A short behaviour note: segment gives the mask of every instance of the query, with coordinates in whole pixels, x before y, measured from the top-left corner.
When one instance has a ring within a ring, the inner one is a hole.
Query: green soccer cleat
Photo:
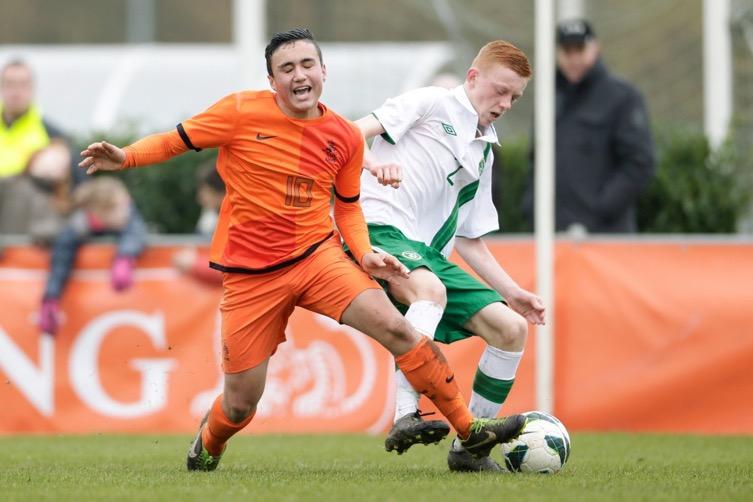
[[[526,418],[524,415],[510,415],[512,416],[495,419],[484,419],[476,418],[472,420],[469,437],[459,442],[468,453],[477,458],[488,457],[493,446],[500,443],[506,443],[519,436],[525,426]]]
[[[459,472],[504,472],[501,466],[489,456],[476,458],[461,446],[456,447],[454,443],[448,452],[447,463],[450,471]]]
[[[420,411],[405,415],[395,422],[385,441],[385,448],[388,452],[396,450],[399,455],[406,451],[414,444],[437,444],[449,434],[450,428],[446,423],[440,420],[433,420],[427,421],[423,420]]]
[[[208,412],[201,421],[197,434],[189,449],[187,456],[186,464],[189,471],[212,471],[216,469],[221,459],[222,453],[216,457],[212,456],[203,446],[202,439],[202,433],[203,429],[206,425],[208,418]]]

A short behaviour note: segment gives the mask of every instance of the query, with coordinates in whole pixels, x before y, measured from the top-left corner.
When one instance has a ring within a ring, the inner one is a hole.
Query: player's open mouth
[[[311,86],[304,86],[293,89],[293,94],[299,97],[301,97],[305,95],[311,91]]]
[[[497,119],[502,115],[501,113],[491,112],[490,113],[495,121]]]

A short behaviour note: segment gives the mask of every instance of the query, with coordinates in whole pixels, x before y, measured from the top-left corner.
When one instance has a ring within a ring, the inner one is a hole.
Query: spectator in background
[[[201,213],[196,228],[196,233],[207,240],[211,240],[219,215],[220,210],[225,194],[225,184],[215,168],[214,160],[201,168],[197,174],[197,201],[201,208]]]
[[[131,287],[135,259],[143,250],[145,246],[146,228],[124,184],[114,177],[102,176],[83,183],[76,188],[73,195],[74,209],[64,229],[55,239],[51,256],[51,265],[42,302],[39,324],[40,329],[45,333],[56,334],[60,319],[59,301],[72,270],[78,249],[85,240],[93,235],[114,234],[118,239],[117,251],[111,269],[111,285],[117,292]]]
[[[60,231],[71,208],[71,194],[72,176],[70,152],[66,144],[58,140],[54,140],[46,147],[32,154],[27,167],[22,173],[0,179],[0,234],[29,235],[36,244],[49,244]]]
[[[0,129],[0,178],[21,174],[25,170],[30,158],[35,152],[48,146],[53,138],[63,139],[62,133],[46,121],[33,103],[33,77],[30,67],[22,60],[12,60],[3,66],[0,72]]]
[[[652,179],[655,165],[654,148],[649,126],[649,120],[643,98],[635,87],[609,73],[600,57],[600,47],[591,26],[587,21],[579,19],[561,22],[557,28],[556,123],[556,230],[562,231],[582,228],[591,233],[637,232],[636,205],[639,196]],[[524,210],[531,221],[533,214],[533,184],[531,175],[524,200]]]
[[[201,168],[197,174],[197,191],[196,198],[201,208],[201,213],[196,226],[196,233],[208,243],[211,239],[218,219],[221,205],[225,195],[225,186],[214,165],[214,158],[212,161]],[[209,267],[209,252],[199,250],[194,246],[182,248],[173,257],[173,263],[179,271],[207,283],[221,285],[222,281],[222,273]]]

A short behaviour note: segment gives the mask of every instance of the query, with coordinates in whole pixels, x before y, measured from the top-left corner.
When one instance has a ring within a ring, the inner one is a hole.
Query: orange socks
[[[202,443],[204,447],[212,456],[217,457],[221,454],[225,447],[227,440],[246,426],[254,418],[254,413],[251,414],[241,422],[236,424],[230,421],[226,416],[222,408],[222,393],[215,400],[210,410],[207,423],[202,432]]]
[[[414,389],[427,396],[447,419],[456,430],[461,438],[466,438],[469,434],[471,422],[473,418],[459,390],[454,378],[454,374],[437,346],[426,337],[422,337],[421,341],[408,352],[395,358],[396,362]]]
[[[426,337],[422,337],[421,341],[408,352],[395,358],[396,362],[412,386],[431,400],[456,430],[462,439],[468,436],[473,418],[460,392],[451,369],[437,346]],[[209,414],[207,425],[202,432],[202,442],[205,449],[214,457],[220,456],[228,439],[245,427],[253,418],[253,413],[237,424],[230,421],[222,410],[222,394],[215,399]]]

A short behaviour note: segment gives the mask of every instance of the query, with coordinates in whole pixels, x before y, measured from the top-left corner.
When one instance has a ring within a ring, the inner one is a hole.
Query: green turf
[[[534,475],[455,474],[447,472],[445,460],[449,439],[440,446],[415,447],[402,456],[385,453],[379,437],[357,436],[240,436],[233,440],[217,471],[210,473],[189,473],[185,471],[185,452],[190,438],[177,436],[110,436],[0,437],[0,500],[69,500],[96,499],[119,500],[203,500],[213,502],[225,500],[343,500],[361,502],[367,500],[446,501],[457,500],[585,500],[602,501],[625,500],[709,500],[716,502],[731,500],[753,500],[753,437],[712,437],[611,434],[574,434],[572,455],[566,468],[556,476]]]

